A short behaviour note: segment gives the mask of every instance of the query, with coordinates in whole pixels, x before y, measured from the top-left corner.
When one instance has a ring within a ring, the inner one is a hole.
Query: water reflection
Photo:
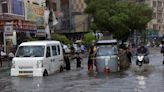
[[[43,82],[43,78],[39,77],[34,78],[36,77],[11,77],[10,79],[12,86],[11,84],[11,88],[12,92],[13,92],[14,89],[16,92],[24,92],[24,90],[26,90],[30,91],[31,89],[31,91],[35,90],[36,91],[40,90],[41,87],[39,86],[43,86],[40,84],[45,84]]]
[[[138,82],[137,81],[138,85],[137,83],[137,89],[136,87],[135,92],[144,92],[144,89],[146,89],[146,77],[141,75],[142,76],[137,76],[136,78]]]
[[[119,78],[124,78],[130,75],[126,72],[117,72],[115,73],[111,73],[107,74],[103,73],[96,73],[95,76],[97,78],[103,79],[110,78],[108,79]]]

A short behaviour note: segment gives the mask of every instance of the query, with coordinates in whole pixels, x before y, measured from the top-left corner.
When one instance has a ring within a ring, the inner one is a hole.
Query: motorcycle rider
[[[144,55],[144,61],[146,62],[143,62],[148,64],[149,62],[148,53],[149,55],[149,50],[145,47],[143,42],[141,42],[139,48],[137,50],[137,55],[142,54]]]

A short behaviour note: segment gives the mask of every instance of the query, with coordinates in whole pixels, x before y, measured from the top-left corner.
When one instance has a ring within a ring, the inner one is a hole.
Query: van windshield
[[[96,56],[105,56],[116,55],[117,53],[117,49],[114,47],[99,47],[97,50]]]
[[[45,46],[20,46],[18,49],[17,54],[16,52],[16,57],[43,57],[44,55],[44,50]]]

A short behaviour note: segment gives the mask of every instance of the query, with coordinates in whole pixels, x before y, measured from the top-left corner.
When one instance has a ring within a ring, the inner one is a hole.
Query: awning
[[[12,19],[14,20],[0,20],[0,31],[4,32],[4,26],[5,26],[7,22],[11,22],[11,25],[9,26],[13,26],[13,30],[20,31],[18,32],[22,32],[31,31],[29,32],[37,31],[37,27],[35,22],[24,20]]]

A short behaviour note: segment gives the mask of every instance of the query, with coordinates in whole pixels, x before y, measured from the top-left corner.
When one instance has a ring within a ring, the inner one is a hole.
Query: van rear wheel
[[[48,76],[48,73],[46,69],[43,74],[43,76]]]

